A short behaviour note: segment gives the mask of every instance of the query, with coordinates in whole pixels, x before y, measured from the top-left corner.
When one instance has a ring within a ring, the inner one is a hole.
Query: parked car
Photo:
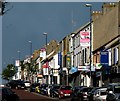
[[[7,87],[0,87],[0,101],[19,101],[19,96],[9,88]]]
[[[50,96],[50,90],[52,87],[52,85],[50,83],[47,88],[47,96],[51,97]]]
[[[90,87],[82,87],[79,91],[78,89],[77,96],[77,101],[81,100],[79,101],[88,100],[87,95],[88,97],[88,92],[89,92],[94,88]]]
[[[71,101],[76,101],[77,99],[77,94],[78,90],[79,90],[83,87],[85,86],[76,86],[72,88],[71,99]]]
[[[72,92],[72,87],[71,86],[61,85],[58,91],[58,94],[59,98],[67,97],[71,97],[70,96]]]
[[[102,87],[100,88],[95,90],[93,97],[93,101],[106,101],[107,91],[107,87]]]
[[[93,88],[90,92],[89,91],[87,96],[88,100],[89,101],[93,101],[93,98],[94,92],[98,89],[102,87],[93,87]]]
[[[53,97],[58,97],[58,91],[60,87],[60,85],[55,84],[51,86],[50,92],[50,96]]]
[[[25,85],[23,81],[19,80],[12,80],[5,85],[11,88],[20,89],[24,89],[25,87]]]
[[[30,92],[35,92],[36,87],[40,85],[39,83],[32,83],[30,86]]]
[[[47,90],[48,84],[41,84],[40,87],[40,93],[44,95],[47,95]]]
[[[120,83],[109,83],[107,89],[108,93],[110,92],[108,91],[112,91],[115,96],[116,100],[120,100]],[[106,95],[108,96],[110,94]]]
[[[26,89],[30,88],[31,82],[29,81],[24,81],[25,87]]]

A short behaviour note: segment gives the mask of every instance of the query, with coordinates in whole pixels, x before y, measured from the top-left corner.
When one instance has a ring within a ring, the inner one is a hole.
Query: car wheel
[[[52,96],[54,99],[54,94],[52,92]]]
[[[61,96],[59,94],[59,99],[61,99]]]
[[[15,101],[19,101],[18,97],[17,99],[16,97]]]
[[[18,89],[18,86],[14,87],[17,89]]]
[[[8,101],[5,99],[1,100],[4,101]]]

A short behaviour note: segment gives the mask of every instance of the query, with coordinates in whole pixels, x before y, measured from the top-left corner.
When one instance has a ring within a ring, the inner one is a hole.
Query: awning
[[[102,64],[98,63],[96,63],[96,65],[95,69],[101,69],[102,68]]]
[[[42,79],[43,75],[39,74],[38,74],[37,77],[41,77]]]
[[[49,68],[49,62],[47,62],[43,64],[42,67],[43,68]]]
[[[71,67],[70,72],[70,74],[72,74],[78,71],[78,68],[76,67]]]

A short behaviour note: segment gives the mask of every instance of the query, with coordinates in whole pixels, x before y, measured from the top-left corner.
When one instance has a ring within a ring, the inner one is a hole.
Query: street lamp
[[[91,70],[92,58],[91,59],[92,55],[92,4],[85,4],[87,5],[85,6],[90,8],[90,87],[92,83],[91,80]]]
[[[47,65],[47,33],[45,32],[42,34],[45,35],[46,45],[46,67]],[[48,81],[48,77],[46,76],[47,81],[46,79],[47,83]],[[47,67],[46,69],[46,74],[47,72]]]
[[[18,49],[17,53],[18,51],[18,59],[20,62],[20,51]]]
[[[28,42],[30,43],[30,71],[32,68],[32,41],[29,40]],[[31,77],[32,83],[33,81],[33,74],[31,74],[30,73]],[[32,73],[32,71],[30,72]]]
[[[30,44],[30,57],[32,54],[32,41],[28,41]]]
[[[45,33],[42,34],[46,36],[46,53],[47,51],[47,33],[43,32]],[[47,57],[47,52],[46,55]]]

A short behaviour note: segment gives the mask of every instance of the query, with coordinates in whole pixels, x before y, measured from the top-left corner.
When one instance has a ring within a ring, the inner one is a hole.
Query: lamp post
[[[32,54],[32,41],[28,41],[30,44],[30,57]]]
[[[45,35],[46,47],[46,67],[47,65],[47,33],[45,32],[42,34]],[[48,83],[48,77],[46,75],[46,83]],[[47,72],[47,67],[46,69],[46,74]]]
[[[32,54],[32,41],[29,40],[28,42],[30,43],[30,65],[31,77],[31,82],[33,82],[33,75],[31,70],[32,64],[32,56],[31,58]],[[30,79],[30,78],[29,77],[29,79]]]
[[[86,7],[89,7],[90,11],[90,86],[92,86],[91,77],[91,70],[92,58],[92,4],[86,4]]]
[[[18,49],[17,53],[18,51],[18,59],[20,62],[20,51]]]

